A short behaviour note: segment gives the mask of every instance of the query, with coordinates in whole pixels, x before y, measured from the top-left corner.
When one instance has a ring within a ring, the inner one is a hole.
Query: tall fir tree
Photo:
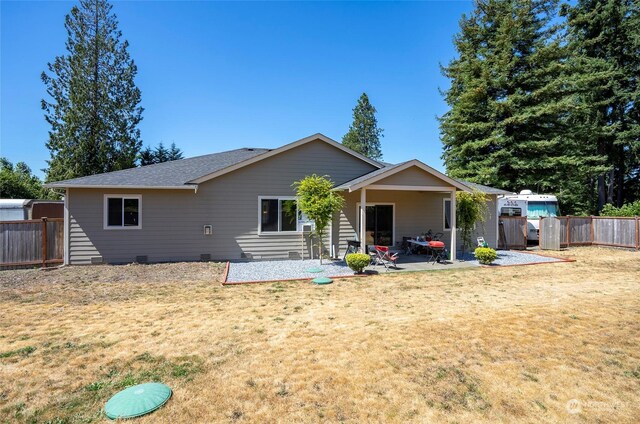
[[[377,160],[382,159],[382,155],[380,139],[383,135],[383,130],[377,127],[376,109],[370,102],[366,93],[363,93],[360,97],[356,106],[353,110],[353,121],[347,133],[343,136],[342,143],[343,145],[372,159]]]
[[[570,44],[574,62],[582,68],[577,82],[582,88],[579,99],[581,114],[576,126],[588,144],[587,148],[606,158],[607,169],[602,171],[591,184],[598,212],[607,204],[619,205],[640,198],[640,4],[637,0],[579,0],[572,6],[565,6],[562,14],[567,17]]]
[[[143,166],[159,163],[183,159],[183,154],[181,149],[176,146],[175,142],[172,143],[168,149],[164,145],[161,141],[156,148],[147,147],[141,150],[139,155],[140,161],[140,165]]]
[[[572,130],[570,116],[575,104],[576,88],[571,82],[575,68],[567,62],[570,54],[563,36],[562,26],[554,22],[557,9],[557,0],[477,0],[472,15],[462,17],[460,33],[453,39],[459,56],[443,68],[443,72],[451,81],[451,87],[443,93],[451,109],[440,118],[442,140],[444,147],[443,158],[450,176],[514,191],[525,188],[558,194],[566,211],[576,211],[589,207],[585,203],[586,194],[576,191],[584,186],[583,180],[601,169],[602,157],[581,148],[581,141]]]
[[[134,167],[142,144],[138,125],[142,118],[141,93],[134,81],[138,69],[128,53],[128,41],[122,41],[116,17],[111,11],[112,7],[106,0],[81,0],[79,6],[74,6],[65,20],[65,27],[67,31],[66,54],[55,58],[54,62],[48,64],[49,73],[43,72],[41,78],[46,86],[49,99],[42,99],[42,105],[46,120],[51,126],[47,145],[51,155],[46,172],[46,181],[55,181]]]

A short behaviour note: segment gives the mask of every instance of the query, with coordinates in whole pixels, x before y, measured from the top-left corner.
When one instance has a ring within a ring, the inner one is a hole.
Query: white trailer
[[[554,217],[559,215],[559,210],[557,197],[553,195],[541,194],[534,193],[530,190],[523,190],[518,194],[498,196],[498,216],[522,216],[527,217],[528,229],[527,236],[528,240],[539,241],[539,222],[541,217]]]

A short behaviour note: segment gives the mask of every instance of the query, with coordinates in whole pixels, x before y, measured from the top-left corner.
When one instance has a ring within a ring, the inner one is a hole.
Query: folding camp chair
[[[385,269],[388,271],[391,264],[397,270],[397,261],[398,257],[397,253],[391,254],[388,247],[384,246],[374,245],[377,256],[376,259],[376,264],[380,264],[384,265]]]

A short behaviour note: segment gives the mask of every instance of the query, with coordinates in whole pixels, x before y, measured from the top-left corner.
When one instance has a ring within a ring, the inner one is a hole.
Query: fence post
[[[640,249],[640,217],[636,216],[635,221],[636,219],[636,229],[635,233],[636,237],[636,250]]]
[[[595,234],[594,225],[594,216],[591,216],[590,218],[591,240],[591,245],[593,245],[594,241],[594,232]]]
[[[568,216],[567,219],[566,227],[566,231],[567,247],[570,247],[571,244],[570,239],[570,232],[571,216]]]
[[[42,267],[44,268],[46,267],[47,253],[47,247],[48,243],[47,236],[47,220],[46,216],[41,218],[42,222]]]

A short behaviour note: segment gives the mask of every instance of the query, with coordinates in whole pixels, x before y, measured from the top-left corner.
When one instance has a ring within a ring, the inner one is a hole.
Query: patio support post
[[[450,247],[451,245],[451,261],[456,261],[456,193],[455,188],[451,193],[451,242]]]
[[[360,206],[360,227],[359,231],[360,247],[361,253],[367,253],[365,243],[366,245],[366,189],[362,187],[361,191]]]

